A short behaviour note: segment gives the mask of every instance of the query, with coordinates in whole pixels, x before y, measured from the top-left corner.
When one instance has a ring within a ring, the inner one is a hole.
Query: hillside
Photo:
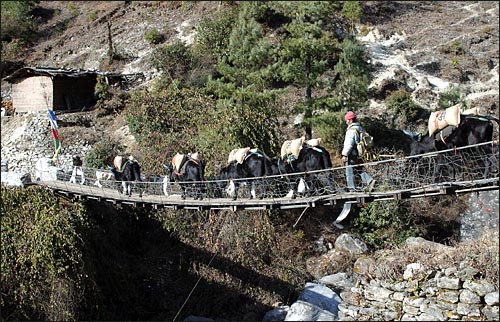
[[[260,212],[254,216],[238,213],[177,213],[159,212],[153,217],[141,210],[126,212],[121,209],[91,201],[88,205],[92,218],[103,227],[94,233],[93,247],[108,243],[108,249],[97,251],[96,264],[106,273],[97,279],[102,285],[109,315],[102,319],[170,320],[174,316],[199,276],[204,279],[183,313],[192,312],[218,320],[261,320],[267,310],[293,303],[306,282],[331,272],[353,272],[354,256],[326,251],[344,231],[335,230],[330,223],[341,209],[312,209],[302,218],[298,229],[291,226],[302,213],[295,211],[280,213],[272,228]],[[367,46],[374,74],[369,105],[357,111],[361,118],[390,116],[395,127],[408,126],[409,130],[426,131],[427,121],[424,117],[411,124],[402,123],[387,106],[385,100],[391,92],[402,88],[411,93],[411,98],[428,112],[436,110],[440,95],[454,87],[458,87],[468,107],[479,107],[484,114],[499,117],[499,3],[492,1],[365,1],[363,5],[363,17],[356,26],[358,39]],[[160,74],[149,63],[153,49],[180,39],[190,45],[194,40],[196,27],[202,18],[233,6],[232,2],[216,1],[40,1],[34,13],[38,22],[36,36],[27,50],[19,53],[18,63],[23,66],[43,66],[86,69],[125,73],[143,73],[146,79],[134,89],[147,89]],[[429,239],[433,234],[452,239],[481,239],[483,233],[498,227],[498,192],[440,200],[425,199],[409,205],[426,227]],[[61,158],[68,166],[73,154],[84,153],[108,135],[127,147],[127,151],[135,154],[140,148],[127,125],[125,114],[117,112],[102,116],[100,109],[61,115],[60,135],[64,149]],[[29,154],[33,142],[46,142],[45,153],[53,152],[49,134],[39,140],[26,140],[22,134],[28,121],[22,115],[2,119],[2,157],[10,160],[14,170],[23,170],[32,166],[36,158]],[[379,258],[390,258],[402,274],[401,264],[419,258],[432,262],[425,254],[385,251]],[[152,45],[145,38],[146,32],[156,28],[164,38],[160,44]],[[296,89],[283,99],[283,105],[292,104],[301,99],[302,90]],[[2,101],[10,100],[9,86],[2,80]],[[488,256],[498,244],[482,242]],[[294,115],[282,132],[293,133]],[[211,266],[207,264],[213,254],[221,259]],[[108,55],[111,43],[116,56],[110,62]],[[178,232],[186,227],[200,234]],[[235,224],[225,231],[221,228],[228,222]],[[460,223],[468,230],[460,232]],[[165,233],[165,227],[177,233]],[[338,157],[338,151],[333,151],[332,158]],[[172,235],[183,237],[173,241]],[[243,261],[228,260],[232,256]],[[152,298],[139,297],[148,293]],[[129,287],[138,293],[137,299]],[[23,146],[22,153],[15,149]],[[258,243],[271,240],[269,244]]]
[[[459,85],[465,100],[472,106],[480,106],[484,113],[498,116],[498,6],[493,2],[443,2],[438,4],[431,2],[371,2],[367,1],[364,7],[363,17],[358,27],[360,35],[372,52],[373,64],[378,71],[372,86],[374,93],[370,106],[358,113],[362,115],[384,115],[387,109],[383,101],[391,91],[397,88],[403,88],[411,92],[414,100],[425,108],[434,109],[440,92]],[[231,3],[206,1],[194,2],[152,2],[146,1],[136,2],[120,1],[98,2],[74,1],[70,2],[44,1],[35,11],[39,23],[36,41],[28,50],[20,55],[19,60],[24,66],[46,66],[64,68],[96,69],[109,72],[132,73],[144,73],[146,82],[138,85],[145,88],[158,72],[149,65],[148,60],[155,46],[145,41],[145,33],[156,28],[165,39],[159,46],[178,40],[183,40],[188,44],[193,41],[196,26],[202,17],[228,7]],[[124,141],[134,152],[134,140],[128,134],[120,115],[115,115],[114,119],[92,117],[97,130],[108,128],[116,139]],[[89,130],[81,127],[80,137],[88,137],[91,145],[95,140],[92,133],[84,133]],[[9,87],[2,81],[2,99],[9,100]],[[110,64],[107,54],[110,44],[117,57]],[[74,130],[61,135],[69,140],[74,136]],[[297,98],[290,97],[287,101],[294,102]],[[418,130],[424,130],[424,120]]]
[[[364,6],[362,20],[358,26],[359,38],[369,47],[376,72],[372,85],[373,93],[370,105],[357,113],[363,116],[383,115],[388,112],[384,100],[391,91],[402,88],[412,93],[412,98],[425,109],[434,110],[441,92],[459,87],[465,101],[472,107],[480,107],[483,113],[498,116],[498,5],[494,2],[459,2],[449,1],[440,3],[407,1],[373,2],[367,1]],[[36,11],[39,23],[37,39],[31,47],[20,55],[19,60],[25,66],[47,66],[61,68],[75,68],[125,73],[144,73],[146,81],[138,86],[146,88],[159,72],[151,67],[148,60],[155,47],[181,40],[189,44],[194,41],[195,29],[201,18],[230,6],[230,2],[213,2],[209,1],[191,2],[118,1],[98,2],[75,1],[69,2],[43,1]],[[120,115],[115,115],[113,119],[92,117],[97,130],[110,127],[116,138],[128,143],[133,151],[133,140],[124,128],[125,124]],[[163,37],[163,43],[153,46],[145,40],[146,32],[157,29]],[[9,100],[9,87],[2,81],[2,99]],[[117,57],[110,64],[107,54],[110,44]],[[423,120],[417,130],[425,130],[425,120]],[[287,98],[291,104],[301,96]],[[79,133],[84,137],[92,138],[92,134]],[[62,135],[70,140],[73,135]]]

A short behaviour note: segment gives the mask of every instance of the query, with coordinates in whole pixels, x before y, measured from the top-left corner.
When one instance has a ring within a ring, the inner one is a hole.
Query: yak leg
[[[237,193],[236,186],[233,180],[229,180],[229,183],[226,189],[226,192],[228,196],[233,198],[233,200],[236,200],[237,198]]]
[[[122,187],[123,191],[122,193],[126,195],[127,195],[127,183],[126,181],[122,181]]]
[[[256,189],[255,180],[252,180],[251,184],[250,185],[250,199],[256,199]]]
[[[168,192],[169,182],[168,175],[163,178],[163,182],[162,186],[163,188],[163,192],[165,196],[169,196]]]
[[[192,187],[193,191],[193,196],[194,200],[197,200],[199,196],[198,188],[196,183],[193,183]]]
[[[181,187],[182,191],[181,198],[182,200],[186,199],[186,193],[187,195],[186,190],[187,188],[184,186]]]

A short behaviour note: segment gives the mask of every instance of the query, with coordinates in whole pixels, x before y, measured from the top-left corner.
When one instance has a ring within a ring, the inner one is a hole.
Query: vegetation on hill
[[[188,314],[222,319],[257,320],[277,303],[293,302],[304,282],[311,279],[306,268],[306,259],[318,253],[313,243],[320,235],[334,240],[335,234],[323,229],[341,209],[314,209],[314,215],[304,216],[298,229],[291,226],[301,214],[296,211],[202,212],[136,209],[58,198],[39,188],[32,187],[18,190],[2,189],[2,314],[7,320],[30,319],[71,320],[168,320]],[[372,76],[365,49],[354,37],[353,24],[362,18],[361,3],[357,1],[339,2],[311,1],[235,2],[221,2],[220,10],[202,19],[196,27],[195,42],[190,45],[177,41],[168,41],[168,32],[149,29],[144,36],[153,49],[147,64],[161,73],[149,88],[125,92],[110,88],[101,79],[96,87],[98,102],[94,111],[96,118],[124,118],[137,143],[132,152],[120,142],[104,134],[85,158],[86,166],[103,168],[116,153],[132,153],[140,159],[145,173],[162,173],[164,164],[176,153],[200,152],[208,160],[207,177],[214,176],[225,163],[228,153],[236,147],[259,147],[271,156],[277,155],[282,141],[299,137],[312,129],[337,161],[345,133],[344,112],[364,107],[372,94],[368,88]],[[352,232],[361,236],[373,250],[396,246],[408,236],[418,236],[450,244],[456,242],[458,217],[465,204],[463,197],[449,197],[456,209],[443,211],[433,197],[421,202],[377,203],[355,209],[349,221]],[[2,75],[20,64],[15,54],[36,40],[35,25],[38,2],[2,1]],[[397,152],[406,148],[407,142],[392,126],[396,120],[411,124],[422,111],[406,91],[394,91],[388,97],[386,119],[364,118],[363,125],[376,139],[377,148]],[[488,278],[495,278],[499,258],[488,252],[480,265]],[[332,264],[329,273],[351,270],[353,258],[346,256],[345,262]],[[86,14],[91,22],[98,18],[77,10],[77,3],[70,2],[74,19]],[[184,6],[187,13],[197,2],[171,1],[166,6]],[[127,58],[113,51],[107,64],[118,64]],[[452,93],[444,106],[458,101],[457,93]],[[298,112],[304,120],[298,125],[291,124]],[[66,20],[57,26],[63,30],[72,20]],[[196,284],[195,292],[187,298]]]

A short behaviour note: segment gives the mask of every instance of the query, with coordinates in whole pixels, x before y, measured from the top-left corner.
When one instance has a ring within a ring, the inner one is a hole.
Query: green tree
[[[218,145],[222,145],[221,150],[228,152],[237,147],[258,147],[269,153],[277,148],[277,119],[276,111],[272,105],[277,95],[277,91],[272,89],[270,85],[273,74],[274,61],[273,48],[269,39],[264,36],[264,32],[260,24],[254,19],[255,7],[261,4],[249,2],[242,4],[238,18],[231,32],[227,49],[227,56],[222,56],[217,65],[217,71],[220,75],[218,79],[209,80],[207,86],[210,92],[214,93],[217,99],[216,109],[210,113],[216,121],[216,128],[212,129],[210,133],[206,133],[206,137],[213,138]]]
[[[1,23],[0,27],[1,33],[1,40],[9,42],[14,39],[20,39],[27,40],[33,27],[33,22],[30,17],[30,13],[35,2],[36,1],[0,1],[1,11]]]
[[[317,104],[321,103],[326,111],[318,116],[313,117],[312,121],[316,128],[319,136],[329,138],[329,143],[333,151],[341,151],[345,134],[345,125],[343,117],[347,110],[357,110],[367,104],[369,90],[368,89],[371,79],[371,67],[366,61],[366,53],[364,47],[353,39],[345,39],[340,46],[342,50],[339,55],[339,60],[334,69],[335,76],[329,81],[328,92],[332,94],[318,101]]]
[[[342,51],[340,55],[339,60],[334,69],[336,81],[332,84],[331,92],[336,94],[333,97],[334,103],[334,111],[343,110],[356,110],[362,107],[367,103],[368,95],[368,87],[371,81],[371,68],[367,61],[365,47],[360,44],[355,40],[351,39],[347,39],[342,42]]]
[[[363,10],[361,5],[359,1],[344,1],[342,9],[342,13],[350,22],[350,30],[353,35],[354,33],[354,24],[355,22],[359,22],[362,16]]]
[[[321,91],[326,85],[324,76],[333,66],[337,58],[338,40],[330,25],[326,22],[334,15],[337,7],[337,2],[311,1],[296,1],[292,2],[279,2],[275,4],[276,10],[292,18],[291,22],[284,26],[285,31],[283,35],[278,53],[279,61],[279,74],[285,82],[304,88],[304,101],[296,106],[297,112],[304,113],[304,123],[306,127],[310,126],[310,119],[315,108],[315,100],[322,100],[318,95],[313,98],[313,90]]]

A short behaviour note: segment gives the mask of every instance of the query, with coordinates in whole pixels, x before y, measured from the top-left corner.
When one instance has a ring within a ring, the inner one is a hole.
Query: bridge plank
[[[285,197],[277,198],[252,199],[212,198],[206,198],[202,200],[196,200],[189,198],[183,200],[180,195],[170,195],[170,196],[147,194],[140,196],[136,193],[131,196],[126,196],[111,188],[100,188],[59,181],[46,181],[38,183],[47,187],[57,193],[84,199],[94,199],[98,201],[104,200],[114,204],[124,204],[136,207],[140,206],[151,207],[155,209],[166,208],[177,210],[186,209],[202,211],[212,209],[228,209],[233,211],[244,210],[290,209],[322,206],[332,206],[338,203],[364,203],[373,201],[396,200],[434,196],[461,192],[465,193],[474,191],[494,190],[498,189],[498,177],[491,185],[491,181],[486,185],[480,185],[463,189],[458,189],[447,184],[443,186],[434,185],[417,189],[368,193],[364,192],[352,193],[334,194],[311,197],[298,197],[294,199]]]

